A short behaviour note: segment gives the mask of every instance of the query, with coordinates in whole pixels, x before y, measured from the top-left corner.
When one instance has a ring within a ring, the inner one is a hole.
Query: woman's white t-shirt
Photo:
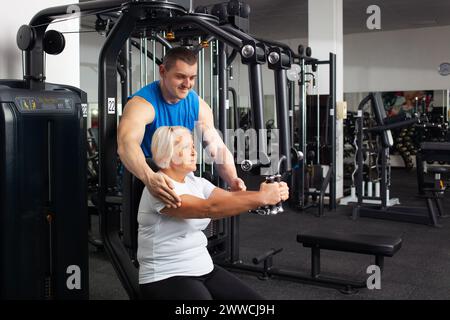
[[[139,227],[138,232],[138,249],[137,258],[140,265],[139,270],[139,284],[143,284],[162,280],[174,276],[200,276],[213,271],[213,263],[207,248],[207,238],[202,231],[210,224],[210,219],[187,219],[172,217],[160,212],[165,206],[161,201],[150,194],[147,188],[144,188],[139,207],[138,218]],[[188,194],[203,199],[207,199],[216,187],[206,179],[197,177],[192,172],[186,176],[184,184],[173,180],[174,190],[178,195]]]

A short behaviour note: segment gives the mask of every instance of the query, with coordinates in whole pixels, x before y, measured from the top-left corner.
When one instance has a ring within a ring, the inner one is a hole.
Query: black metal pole
[[[212,35],[218,40],[227,44],[237,50],[240,50],[242,46],[242,40],[236,36],[229,33],[221,29],[221,27],[215,25],[197,16],[193,16],[185,15],[187,16],[176,17],[169,20],[174,25],[181,25],[184,23],[194,23],[203,30],[210,33]]]
[[[358,199],[358,203],[357,207],[358,209],[362,206],[363,202],[363,180],[364,176],[363,173],[364,169],[363,165],[364,161],[363,158],[364,150],[363,152],[364,126],[364,108],[365,104],[371,100],[371,94],[367,95],[360,103],[358,107],[357,115],[357,119],[355,124],[357,131],[356,141],[357,143],[357,151],[355,155],[356,157],[357,164],[356,189],[356,194]],[[356,218],[356,214],[360,211],[356,210],[358,211],[354,211],[354,218]]]
[[[330,114],[331,128],[330,132],[331,152],[331,165],[330,169],[332,172],[330,183],[330,207],[332,210],[336,210],[336,153],[336,55],[330,52],[330,104]]]
[[[305,85],[305,64],[303,60],[301,60],[301,69],[300,78],[298,82],[299,88],[299,106],[300,106],[298,118],[298,135],[299,149],[304,154],[303,158],[299,162],[299,169],[296,175],[296,191],[294,200],[296,205],[302,208],[305,206],[305,184],[306,180],[305,177],[307,161],[307,147],[305,143],[304,133],[307,131],[303,128],[306,126],[306,119],[304,119],[306,104],[306,99],[304,87]]]
[[[121,90],[121,100],[122,108],[124,107],[127,101],[129,93],[128,92],[128,79],[127,58],[128,57],[127,50],[127,43],[126,43],[121,51],[119,55],[117,69],[120,78]]]
[[[250,97],[251,106],[253,117],[253,127],[258,133],[260,129],[264,129],[263,110],[263,96],[262,77],[261,64],[248,64],[249,77],[249,81]]]
[[[289,121],[290,125],[291,141],[291,145],[295,147],[294,131],[294,127],[295,123],[294,124],[295,108],[295,82],[293,81],[289,81]]]
[[[226,52],[226,44],[220,41],[218,51],[219,59],[218,57],[219,93],[219,106],[218,110],[219,120],[219,130],[222,134],[224,143],[227,145],[227,138],[226,134],[227,122],[227,111],[228,89],[227,68],[226,61],[227,57]],[[221,187],[226,187],[225,182],[220,178],[221,183]]]
[[[119,53],[135,26],[136,18],[128,11],[124,11],[109,34],[101,50],[99,57],[99,199],[100,227],[105,247],[122,284],[131,298],[138,298],[137,269],[133,264],[119,236],[120,228],[120,217],[117,203],[110,200],[115,193],[117,173],[117,145],[116,141],[117,125],[116,103],[117,99],[117,61]]]
[[[106,1],[92,1],[86,2],[47,8],[37,13],[30,21],[29,25],[33,28],[35,37],[35,43],[33,49],[30,51],[25,51],[25,77],[27,88],[39,90],[44,88],[45,74],[43,43],[44,34],[49,24],[54,20],[61,17],[74,15],[72,8],[76,8],[77,14],[82,14],[83,12],[90,11],[119,10],[122,3],[127,2],[122,0],[110,0]]]
[[[226,46],[223,42],[219,41],[218,52],[218,64],[219,86],[219,122],[219,130],[222,134],[225,145],[228,145],[228,138],[226,132],[228,119],[227,110],[228,90],[227,61]],[[229,237],[228,241],[229,247],[229,258],[233,261],[239,261],[239,216],[235,216],[224,220],[225,228],[229,230]],[[226,183],[220,177],[219,181],[219,185],[222,189],[227,187]]]
[[[266,135],[263,135],[265,127],[264,125],[263,106],[263,98],[262,77],[261,64],[248,64],[249,76],[249,83],[252,118],[253,128],[256,132],[257,142],[257,146],[249,146],[249,158],[254,161],[258,160],[260,153],[267,154]]]
[[[239,118],[237,100],[237,94],[236,90],[232,87],[228,87],[228,91],[231,92],[233,104],[233,110],[234,128],[235,130],[238,129],[239,125]]]
[[[132,47],[130,39],[129,38],[126,42],[126,46],[127,62],[126,66],[127,74],[127,94],[129,97],[132,93],[133,91],[132,82],[133,84],[132,77],[132,73],[133,75],[132,68]],[[123,107],[125,106],[124,104]]]
[[[358,207],[361,207],[363,203],[363,196],[364,198],[363,189],[363,180],[364,176],[363,173],[364,169],[363,164],[364,163],[363,156],[364,152],[363,151],[363,144],[364,134],[363,130],[364,124],[363,109],[359,109],[358,112],[356,126],[358,128],[357,137],[357,145],[358,149],[356,154],[358,170],[357,171],[356,192],[358,199]]]
[[[44,35],[47,25],[43,26],[34,28],[35,34],[35,42],[33,50],[29,51],[25,51],[24,56],[25,56],[24,69],[24,79],[26,83],[26,87],[32,90],[40,90],[44,89],[45,85],[45,71],[43,45],[43,39]]]
[[[221,28],[222,29],[230,33],[234,36],[238,37],[240,39],[246,40],[250,40],[255,41],[255,39],[246,33],[242,31],[231,25],[222,25]]]
[[[290,171],[292,167],[291,156],[290,150],[291,144],[289,132],[289,127],[288,110],[289,108],[287,96],[287,81],[286,70],[282,69],[274,70],[275,82],[276,104],[277,119],[279,132],[280,158],[283,156],[286,156],[286,161],[284,167],[286,171]]]
[[[148,59],[155,60],[155,62],[158,66],[162,64],[162,62],[160,58],[154,57],[153,53],[150,51],[148,49],[146,53],[144,48],[141,48],[141,46],[138,42],[134,40],[130,40],[131,45],[138,49],[139,50],[146,55]]]
[[[382,178],[380,182],[381,186],[380,190],[381,192],[381,205],[382,209],[386,209],[388,205],[388,197],[387,199],[389,188],[388,183],[388,179],[387,174],[388,176],[387,167],[388,163],[387,162],[387,156],[389,153],[389,148],[383,147],[378,151],[381,152],[381,172]]]
[[[171,43],[165,39],[165,38],[158,34],[155,34],[154,39],[156,40],[165,47],[165,48],[170,49],[173,47]]]

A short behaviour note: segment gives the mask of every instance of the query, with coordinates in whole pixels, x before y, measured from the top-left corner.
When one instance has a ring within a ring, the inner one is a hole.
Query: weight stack
[[[46,90],[35,91],[24,88],[24,82],[0,80],[0,299],[89,299],[88,254],[88,224],[86,182],[86,94],[79,89],[58,85],[46,84]]]

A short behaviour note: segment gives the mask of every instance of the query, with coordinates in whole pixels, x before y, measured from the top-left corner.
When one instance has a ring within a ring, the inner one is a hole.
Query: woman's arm
[[[233,216],[261,206],[275,204],[281,201],[279,186],[277,183],[269,184],[263,183],[259,191],[251,191],[229,192],[219,188],[215,188],[208,199],[203,199],[190,195],[181,195],[182,203],[180,208],[165,208],[160,211],[170,216],[187,219],[198,218],[210,218],[215,219]]]

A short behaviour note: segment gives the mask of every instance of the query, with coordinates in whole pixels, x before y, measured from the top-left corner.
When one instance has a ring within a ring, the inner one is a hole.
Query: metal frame
[[[298,121],[302,130],[299,141],[299,149],[305,155],[299,164],[300,168],[297,171],[292,183],[296,186],[296,190],[293,190],[291,198],[294,206],[303,210],[310,208],[312,205],[306,205],[305,198],[311,195],[319,197],[319,209],[318,216],[323,216],[324,196],[329,196],[329,210],[336,210],[337,205],[336,200],[336,55],[330,52],[328,60],[321,61],[314,58],[296,55],[293,57],[298,59],[300,63],[301,69],[300,79],[298,83],[299,87],[299,97],[301,109]],[[329,88],[330,88],[328,108],[328,134],[325,138],[323,143],[330,146],[330,167],[328,171],[327,176],[323,179],[321,188],[315,192],[311,192],[304,189],[304,181],[306,176],[305,169],[307,148],[306,133],[306,112],[305,67],[308,65],[322,65],[324,64],[329,65]],[[291,81],[290,88],[290,103],[292,110],[292,127],[295,128],[295,110],[294,106],[295,86]],[[329,187],[329,192],[325,193],[326,188]]]
[[[272,267],[273,256],[282,250],[271,250],[257,259],[255,263],[264,262],[262,267],[245,263],[239,257],[239,217],[229,218],[231,222],[228,258],[221,258],[217,263],[226,268],[232,270],[259,274],[261,279],[266,279],[272,276],[283,279],[349,291],[354,288],[365,288],[365,282],[357,282],[350,280],[332,278],[320,275],[319,259],[320,251],[313,251],[311,276],[305,275],[301,273]],[[291,145],[292,141],[289,132],[289,105],[286,69],[290,67],[291,58],[288,64],[283,65],[284,55],[288,54],[287,50],[283,51],[281,47],[272,47],[268,52],[276,52],[281,58],[276,63],[270,63],[269,67],[274,73],[276,96],[276,106],[278,125],[280,132],[280,159],[285,160],[285,172],[292,170]],[[250,82],[254,129],[263,129],[262,96],[262,82],[260,76],[261,64],[254,60],[252,65],[248,65],[251,73],[249,78]],[[333,123],[331,137],[334,161],[330,166],[330,170],[326,180],[334,182],[332,172],[335,172],[335,96],[336,88],[335,79],[330,81],[330,93],[332,97],[330,101],[330,118]],[[226,94],[226,74],[225,61],[226,55],[222,53],[222,59],[219,58],[219,79],[225,79],[220,84],[221,90],[219,96],[223,101]],[[331,68],[330,75],[335,78],[335,55],[330,52],[330,61],[315,61],[319,64],[329,63]],[[224,128],[227,121],[221,117],[227,114],[223,111],[219,115],[220,129]],[[335,193],[335,188],[332,186],[330,194]],[[238,34],[237,30],[231,33]],[[227,31],[232,29],[226,27]],[[243,59],[244,63],[248,61]],[[278,166],[280,169],[281,162]]]
[[[116,115],[108,113],[108,100],[115,99],[117,93],[115,70],[111,67],[116,59],[127,38],[132,34],[133,30],[139,22],[139,10],[146,5],[140,6],[136,4],[128,7],[124,6],[123,12],[108,36],[100,55],[99,95],[100,107],[99,117],[100,121],[100,184],[99,205],[102,221],[102,233],[105,239],[105,245],[121,281],[131,298],[139,298],[136,277],[137,270],[130,259],[127,251],[124,247],[119,236],[120,220],[119,216],[120,212],[116,192],[115,169],[117,165],[116,152]],[[219,40],[219,93],[219,129],[225,133],[227,121],[226,99],[228,94],[226,73],[227,63],[225,45],[229,45],[236,50],[240,50],[245,41],[253,41],[239,31],[230,34],[199,16],[187,15],[166,19],[166,23],[173,25],[193,24],[203,30],[212,34]],[[257,117],[262,118],[262,81],[261,62],[255,59],[247,61],[252,90],[252,109]],[[239,251],[238,233],[239,223],[238,218],[225,220],[224,233],[228,234],[229,254],[233,257],[239,257]],[[262,128],[262,120],[259,126],[257,121],[257,129]],[[219,185],[225,187],[223,180]],[[216,239],[223,243],[223,239]],[[226,143],[226,134],[224,138]]]
[[[219,95],[219,129],[225,132],[226,126],[226,98],[228,93],[226,72],[227,68],[226,45],[241,53],[242,62],[248,65],[250,85],[250,92],[254,129],[264,129],[263,118],[263,97],[261,64],[266,62],[266,50],[265,45],[241,31],[228,26],[220,26],[211,21],[210,17],[185,12],[178,6],[169,2],[155,1],[93,1],[76,4],[81,13],[99,10],[105,11],[118,11],[119,6],[121,13],[109,33],[99,55],[99,202],[99,210],[101,225],[101,232],[106,250],[124,288],[132,299],[139,299],[137,271],[121,238],[120,206],[123,200],[118,196],[116,171],[118,162],[116,138],[117,130],[117,80],[119,55],[122,51],[120,72],[130,68],[123,68],[129,48],[128,41],[133,32],[142,32],[153,26],[178,26],[193,25],[202,31],[212,35],[219,41],[218,55]],[[34,48],[25,54],[25,78],[30,89],[43,89],[45,79],[42,40],[46,26],[37,26],[62,16],[66,16],[67,5],[43,10],[32,19],[31,24],[35,25],[36,37]],[[286,159],[290,158],[290,139],[286,131],[289,127],[287,119],[287,89],[284,68],[276,68],[274,74],[277,92],[277,110],[283,131],[280,157]],[[225,226],[229,234],[229,252],[233,263],[239,258],[239,219],[229,219]],[[168,12],[176,12],[162,18],[149,18],[145,15],[149,9],[156,9]],[[331,138],[335,142],[335,125],[334,98],[330,115],[332,122]],[[131,89],[124,72],[122,76],[122,96]],[[254,55],[244,55],[241,50],[245,46],[253,47]],[[334,71],[334,58],[330,55],[330,65]],[[287,160],[285,168],[290,169],[291,162]],[[293,278],[303,280],[302,276],[294,275]],[[333,81],[330,90],[336,91]],[[248,269],[243,263],[239,268]],[[279,275],[290,273],[280,271]],[[258,144],[264,148],[266,143]],[[260,268],[251,269],[261,272]],[[222,180],[220,186],[226,186]],[[335,164],[333,159],[333,173]],[[234,263],[231,267],[238,267]],[[272,274],[277,273],[273,269]]]
[[[354,220],[360,217],[364,217],[393,220],[396,221],[438,226],[438,218],[433,206],[432,202],[427,199],[427,207],[388,206],[389,182],[388,170],[389,164],[389,145],[387,141],[389,134],[389,130],[415,123],[416,119],[409,120],[385,124],[385,116],[379,111],[382,107],[382,112],[384,112],[384,106],[380,105],[381,97],[379,93],[371,93],[362,100],[358,108],[359,112],[356,125],[358,130],[357,137],[357,151],[355,155],[357,160],[356,191],[358,202],[353,208],[352,217]],[[364,160],[363,155],[364,151],[363,142],[364,133],[370,131],[379,134],[382,145],[378,151],[381,160],[380,193],[379,197],[373,197],[364,196],[363,189],[363,168]],[[364,106],[370,101],[376,118],[377,126],[372,128],[364,128],[362,115]],[[367,199],[380,201],[380,205],[373,205],[362,202]]]

